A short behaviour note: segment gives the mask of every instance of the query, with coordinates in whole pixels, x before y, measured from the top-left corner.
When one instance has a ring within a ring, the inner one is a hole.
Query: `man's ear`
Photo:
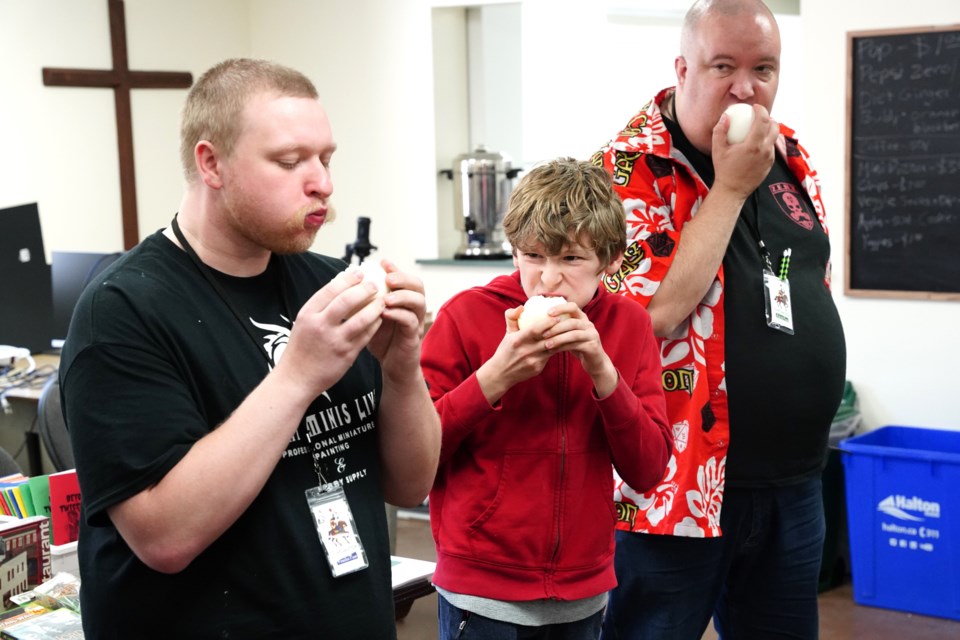
[[[675,71],[677,79],[677,85],[680,86],[684,85],[687,69],[687,62],[683,56],[677,56],[675,59]]]
[[[215,189],[221,188],[223,184],[221,173],[220,160],[220,156],[218,151],[211,142],[205,140],[201,140],[195,145],[194,152],[195,162],[197,167],[197,171],[200,178],[208,187]]]

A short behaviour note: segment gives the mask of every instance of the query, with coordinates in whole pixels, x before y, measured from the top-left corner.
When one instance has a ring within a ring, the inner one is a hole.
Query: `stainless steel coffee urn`
[[[515,178],[521,170],[512,168],[510,159],[504,154],[494,151],[488,151],[481,144],[472,152],[455,157],[452,171],[443,171],[454,180],[455,218],[456,228],[465,234],[463,241],[454,255],[454,259],[503,259],[511,256],[511,247],[504,237],[502,222]]]

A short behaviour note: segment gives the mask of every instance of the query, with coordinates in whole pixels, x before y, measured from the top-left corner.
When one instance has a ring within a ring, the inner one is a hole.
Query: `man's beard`
[[[306,216],[317,209],[319,203],[315,202],[296,211],[279,227],[255,212],[258,205],[242,195],[237,201],[226,203],[230,223],[234,231],[250,242],[277,254],[284,255],[302,253],[310,249],[320,227],[309,229],[304,224]],[[335,214],[333,207],[328,202],[324,225],[334,220]]]

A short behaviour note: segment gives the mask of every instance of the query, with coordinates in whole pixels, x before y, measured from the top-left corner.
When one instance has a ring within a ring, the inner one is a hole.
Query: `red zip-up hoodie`
[[[433,580],[437,586],[453,592],[503,600],[525,601],[546,598],[573,600],[598,595],[616,586],[613,564],[615,513],[612,466],[633,486],[652,487],[661,479],[672,448],[662,389],[659,350],[647,311],[633,301],[600,289],[583,310],[593,323],[620,376],[616,390],[604,399],[597,399],[592,380],[572,353],[554,354],[541,374],[514,386],[492,407],[481,391],[474,372],[493,355],[505,333],[504,311],[522,305],[526,299],[517,272],[457,294],[442,306],[422,345],[422,368],[442,424],[441,464],[428,502],[438,560]]]

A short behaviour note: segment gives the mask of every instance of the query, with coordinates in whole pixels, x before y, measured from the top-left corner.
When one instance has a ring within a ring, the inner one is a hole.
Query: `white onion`
[[[753,106],[743,103],[736,103],[727,108],[725,112],[728,116],[729,120],[729,127],[727,133],[727,139],[728,143],[733,144],[742,142],[747,136],[751,127],[754,116]]]
[[[565,303],[566,299],[561,296],[538,296],[530,297],[523,306],[523,311],[518,320],[518,325],[521,330],[548,316],[547,311],[553,307]],[[561,314],[558,318],[563,319],[569,318],[569,314]]]
[[[386,294],[388,290],[385,280],[386,276],[386,272],[381,266],[379,261],[368,261],[361,263],[360,268],[364,275],[364,279],[376,285],[377,289],[377,295],[382,296]]]
[[[352,265],[348,266],[345,272],[354,271],[359,271],[363,276],[363,280],[373,283],[377,288],[377,295],[382,296],[386,294],[388,290],[385,281],[386,273],[378,261],[367,261],[357,265]]]

